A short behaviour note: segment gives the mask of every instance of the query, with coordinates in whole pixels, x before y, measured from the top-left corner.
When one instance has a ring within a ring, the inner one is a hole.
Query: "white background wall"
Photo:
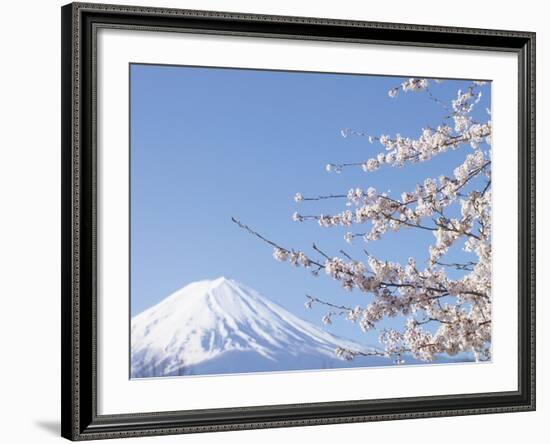
[[[45,443],[59,441],[60,381],[60,247],[60,129],[60,7],[64,2],[56,0],[16,1],[2,3],[0,34],[0,305],[0,435],[5,443]],[[543,150],[543,131],[550,99],[543,75],[550,48],[549,33],[545,31],[550,15],[543,10],[545,2],[532,0],[494,2],[474,0],[462,0],[456,3],[421,0],[415,2],[394,0],[363,2],[347,0],[329,1],[265,0],[261,3],[250,0],[195,0],[131,1],[117,0],[118,3],[288,15],[299,15],[397,22],[525,30],[537,32],[538,194],[538,408],[537,412],[313,427],[135,439],[125,442],[236,443],[261,443],[351,440],[367,442],[454,443],[490,441],[497,442],[544,442],[544,433],[549,429],[544,419],[550,419],[550,384],[545,383],[546,359],[542,352],[549,338],[550,328],[544,321],[550,306],[543,298],[547,286],[543,250],[547,249],[548,237],[542,230],[550,206],[543,203],[543,196],[550,192],[548,179],[542,177],[548,157]]]

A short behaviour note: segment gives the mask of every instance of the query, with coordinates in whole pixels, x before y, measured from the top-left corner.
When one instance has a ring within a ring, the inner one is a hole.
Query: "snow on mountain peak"
[[[131,373],[134,378],[172,375],[236,373],[258,371],[316,369],[355,366],[335,356],[335,348],[342,347],[358,350],[365,347],[351,341],[339,338],[301,319],[247,287],[232,279],[221,277],[213,280],[205,280],[194,282],[175,292],[156,305],[132,318],[131,325]],[[389,360],[382,358],[372,358],[374,365],[388,364]]]

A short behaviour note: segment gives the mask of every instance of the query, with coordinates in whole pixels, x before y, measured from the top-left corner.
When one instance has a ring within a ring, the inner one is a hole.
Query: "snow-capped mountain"
[[[196,375],[353,367],[364,366],[391,365],[391,360],[381,357],[361,357],[349,362],[335,356],[336,347],[367,351],[369,349],[352,341],[339,338],[301,319],[238,282],[221,277],[215,280],[206,280],[192,283],[177,291],[156,305],[132,318],[131,325],[131,378],[183,375]]]

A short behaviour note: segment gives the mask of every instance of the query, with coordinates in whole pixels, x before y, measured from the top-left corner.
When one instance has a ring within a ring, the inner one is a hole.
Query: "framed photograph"
[[[62,7],[62,436],[76,440],[522,411],[535,409],[535,33],[525,32],[75,3]]]

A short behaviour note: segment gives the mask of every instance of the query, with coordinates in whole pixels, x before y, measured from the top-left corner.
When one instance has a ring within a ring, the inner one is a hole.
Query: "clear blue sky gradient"
[[[309,214],[331,213],[345,209],[345,200],[295,203],[293,197],[297,191],[307,196],[345,192],[352,187],[373,187],[397,197],[428,177],[449,176],[471,150],[467,145],[427,162],[402,169],[384,167],[373,173],[365,173],[360,169],[346,169],[342,174],[326,173],[325,164],[364,161],[382,150],[380,143],[371,144],[363,137],[341,137],[340,130],[347,127],[371,133],[417,137],[424,126],[434,127],[443,122],[446,111],[422,93],[402,93],[395,99],[388,97],[387,90],[400,84],[403,78],[378,76],[165,66],[132,64],[131,72],[131,316],[155,304],[176,290],[193,281],[227,276],[248,285],[299,316],[320,326],[324,309],[319,305],[308,311],[304,306],[305,294],[351,306],[368,303],[369,296],[356,291],[349,293],[324,274],[314,278],[308,271],[277,262],[272,258],[272,248],[231,223],[232,215],[279,244],[312,253],[311,245],[314,241],[329,254],[336,255],[342,247],[353,257],[365,259],[362,248],[382,259],[405,262],[412,255],[422,262],[428,258],[428,245],[436,240],[431,233],[420,229],[387,234],[382,240],[366,244],[358,238],[351,247],[343,239],[345,228],[323,228],[314,222],[294,223],[291,217],[294,211]],[[378,331],[363,333],[357,325],[336,318],[333,325],[324,327],[336,334],[370,344],[377,344]],[[471,81],[447,80],[439,85],[432,82],[431,90],[440,100],[449,101],[459,88],[465,89]],[[490,88],[489,84],[481,88],[484,95],[474,115],[486,121],[486,108],[490,108]],[[475,259],[456,248],[447,259]],[[401,319],[384,322],[381,326],[400,326]],[[366,231],[359,225],[355,231]]]

